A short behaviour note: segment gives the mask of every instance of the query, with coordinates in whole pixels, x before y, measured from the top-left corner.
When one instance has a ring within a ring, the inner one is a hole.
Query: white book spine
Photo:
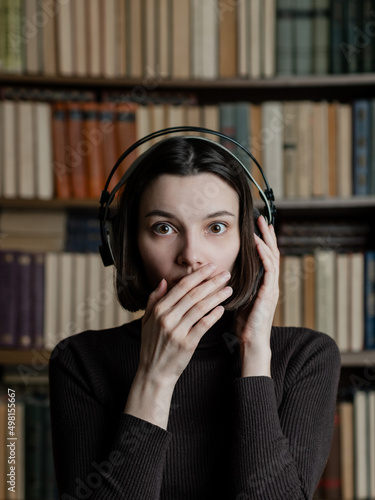
[[[35,140],[36,174],[36,196],[41,199],[52,199],[54,194],[54,190],[53,171],[52,166],[53,162],[52,141],[52,137],[51,133],[52,127],[52,120],[50,104],[45,102],[36,102],[34,105]]]
[[[35,197],[35,173],[34,138],[33,109],[34,103],[27,101],[21,101],[16,103],[17,109],[17,119],[18,139],[20,142],[18,149],[18,193],[21,198],[31,198]]]

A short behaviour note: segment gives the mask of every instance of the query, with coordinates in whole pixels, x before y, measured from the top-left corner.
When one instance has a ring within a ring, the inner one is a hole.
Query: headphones
[[[175,133],[186,132],[194,132],[203,133],[216,136],[232,143],[240,148],[248,155],[258,168],[267,187],[263,191],[251,174],[249,170],[237,156],[220,143],[204,137],[188,135],[182,137],[185,139],[196,139],[211,143],[225,151],[229,154],[240,164],[248,178],[256,187],[265,205],[261,213],[258,209],[254,208],[254,216],[256,220],[261,214],[265,217],[268,223],[274,225],[276,212],[276,208],[273,202],[275,201],[273,192],[269,185],[262,168],[252,154],[240,143],[228,136],[219,132],[206,128],[190,126],[180,126],[167,128],[154,132],[137,141],[126,150],[119,158],[112,169],[108,177],[100,198],[100,204],[98,216],[100,223],[101,244],[99,250],[104,266],[116,265],[114,247],[115,237],[111,219],[110,206],[120,188],[124,186],[130,176],[138,166],[141,161],[152,152],[155,147],[159,145],[162,141],[160,141],[153,145],[138,157],[129,167],[111,192],[108,191],[109,184],[116,170],[127,156],[142,145],[156,138]]]

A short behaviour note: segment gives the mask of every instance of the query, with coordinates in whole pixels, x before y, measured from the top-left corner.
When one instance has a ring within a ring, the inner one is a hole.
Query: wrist
[[[147,421],[164,429],[167,428],[170,406],[175,384],[171,381],[158,378],[138,371],[131,387],[124,412]]]
[[[271,359],[272,355],[271,350],[269,346],[260,346],[262,347],[246,344],[241,344],[240,352],[241,360],[241,377],[256,376],[266,376],[271,377]]]

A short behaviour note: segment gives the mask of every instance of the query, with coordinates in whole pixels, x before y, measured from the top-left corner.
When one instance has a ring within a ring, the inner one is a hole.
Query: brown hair
[[[116,289],[119,302],[126,310],[135,311],[145,309],[149,296],[152,291],[144,270],[137,244],[138,216],[140,198],[145,188],[158,176],[164,174],[183,176],[210,173],[217,175],[231,186],[237,193],[239,200],[240,249],[234,266],[229,284],[233,289],[233,295],[223,304],[227,310],[235,310],[252,304],[255,299],[262,276],[262,265],[256,249],[254,238],[254,227],[253,204],[249,182],[241,166],[230,154],[214,143],[195,138],[174,137],[163,140],[146,153],[135,170],[129,178],[125,187],[117,198],[118,211],[114,223],[116,270]]]

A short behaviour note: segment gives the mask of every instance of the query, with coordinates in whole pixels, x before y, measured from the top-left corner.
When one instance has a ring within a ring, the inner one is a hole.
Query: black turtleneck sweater
[[[57,345],[51,356],[50,367],[50,400],[55,469],[61,499],[194,500],[248,500],[252,499],[289,500],[311,499],[328,457],[332,438],[334,413],[340,366],[339,350],[331,338],[324,334],[301,328],[273,328],[271,338],[272,359],[271,377],[240,377],[240,361],[238,344],[232,332],[219,323],[203,337],[187,367],[176,384],[172,400],[167,430],[124,413],[125,403],[139,363],[141,319],[123,326],[103,331],[89,331],[70,337]]]

